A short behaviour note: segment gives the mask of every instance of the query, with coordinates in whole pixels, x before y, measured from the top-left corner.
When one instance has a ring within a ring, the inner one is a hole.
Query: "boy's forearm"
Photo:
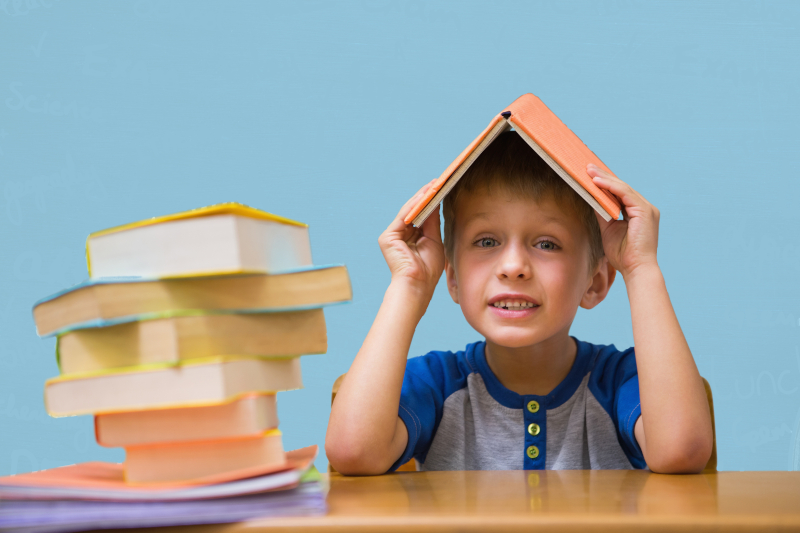
[[[415,329],[431,297],[420,292],[412,285],[401,281],[390,284],[374,322],[364,342],[339,389],[332,410],[326,440],[326,450],[331,461],[338,470],[337,461],[346,469],[354,469],[354,473],[383,473],[395,461],[393,444],[398,418],[399,400],[408,353]]]
[[[625,278],[631,309],[645,441],[645,459],[652,470],[666,472],[695,471],[702,469],[710,454],[713,437],[707,400],[701,378],[670,301],[663,276],[657,264],[642,266]]]

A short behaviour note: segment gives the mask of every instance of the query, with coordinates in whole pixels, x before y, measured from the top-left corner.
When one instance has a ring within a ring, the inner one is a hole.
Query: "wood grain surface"
[[[695,475],[663,475],[636,470],[632,471],[484,471],[406,472],[374,477],[348,477],[330,473],[329,514],[323,517],[274,519],[199,528],[164,528],[147,532],[201,531],[233,533],[287,531],[321,532],[396,531],[440,532],[529,531],[587,532],[594,531],[800,531],[800,472],[724,472]]]

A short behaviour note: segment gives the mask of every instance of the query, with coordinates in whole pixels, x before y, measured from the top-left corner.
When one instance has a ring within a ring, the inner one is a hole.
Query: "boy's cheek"
[[[491,334],[492,332],[487,329],[483,320],[480,320],[481,317],[476,313],[471,311],[474,311],[466,308],[462,305],[461,307],[463,315],[470,326],[481,335],[486,338],[491,340],[492,335]]]

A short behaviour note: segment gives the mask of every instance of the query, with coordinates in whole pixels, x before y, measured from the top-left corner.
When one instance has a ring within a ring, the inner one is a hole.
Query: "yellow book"
[[[61,374],[68,374],[161,363],[176,363],[193,359],[229,355],[239,355],[267,357],[324,353],[327,348],[326,324],[322,308],[278,313],[260,313],[192,315],[131,322],[105,327],[77,329],[58,336],[57,352]]]

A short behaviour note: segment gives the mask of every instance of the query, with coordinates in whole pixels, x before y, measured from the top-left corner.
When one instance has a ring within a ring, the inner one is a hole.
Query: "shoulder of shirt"
[[[625,381],[636,375],[636,367],[634,346],[621,351],[614,345],[597,345],[576,339],[579,349],[588,351],[586,366],[586,373],[591,373],[590,381],[596,384],[601,383],[620,385]]]
[[[409,358],[406,365],[406,376],[411,375],[418,377],[432,385],[441,387],[448,383],[448,389],[455,385],[455,382],[465,383],[468,375],[477,372],[472,354],[477,347],[482,346],[482,340],[467,345],[465,349],[457,352],[447,351],[432,351],[420,356]]]

